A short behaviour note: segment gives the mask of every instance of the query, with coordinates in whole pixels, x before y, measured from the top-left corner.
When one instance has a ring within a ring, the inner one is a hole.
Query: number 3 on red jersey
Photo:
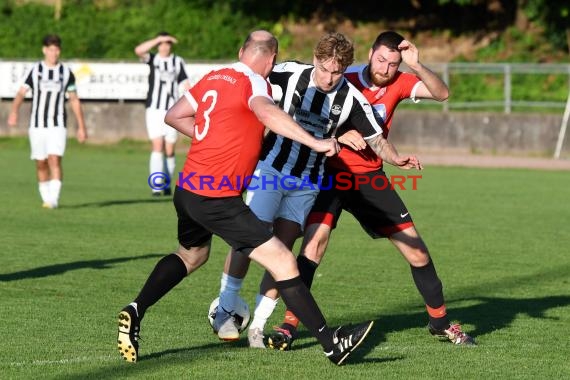
[[[217,102],[218,95],[217,91],[213,90],[208,90],[203,96],[201,100],[205,104],[208,100],[208,98],[212,98],[211,103],[207,110],[203,111],[204,122],[204,126],[202,130],[203,131],[199,131],[199,127],[197,124],[195,127],[195,133],[194,135],[197,140],[203,140],[208,132],[210,124],[210,114],[213,110]]]

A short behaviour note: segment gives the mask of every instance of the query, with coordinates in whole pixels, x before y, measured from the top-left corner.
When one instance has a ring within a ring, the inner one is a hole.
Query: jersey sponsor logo
[[[62,87],[62,83],[60,81],[48,80],[41,80],[39,83],[39,87],[42,92],[56,92],[60,91]]]
[[[166,82],[174,82],[176,78],[176,74],[175,72],[161,71],[159,76],[161,81]]]
[[[206,78],[206,80],[224,80],[232,84],[235,84],[237,81],[238,80],[229,75],[223,74],[214,74],[216,75],[212,75]]]
[[[342,111],[342,107],[340,105],[336,104],[334,104],[331,109],[331,113],[336,116],[340,115]]]
[[[330,129],[332,125],[332,120],[317,114],[304,110],[298,108],[295,111],[293,118],[299,123],[307,130],[322,135],[326,134]]]

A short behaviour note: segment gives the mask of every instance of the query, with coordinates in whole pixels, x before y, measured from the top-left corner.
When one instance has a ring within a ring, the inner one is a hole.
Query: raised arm
[[[146,61],[147,56],[151,49],[163,42],[177,43],[177,39],[172,36],[157,36],[157,37],[147,40],[143,42],[136,46],[134,50],[135,54],[141,58],[141,59]]]
[[[415,96],[419,98],[433,99],[441,102],[449,98],[449,88],[442,79],[419,61],[419,52],[416,46],[409,41],[403,40],[398,47],[401,51],[402,59],[405,64],[421,79],[423,83],[419,85],[416,91]]]

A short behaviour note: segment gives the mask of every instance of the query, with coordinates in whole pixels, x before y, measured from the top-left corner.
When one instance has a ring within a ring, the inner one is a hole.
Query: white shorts
[[[314,203],[319,191],[318,185],[307,186],[307,182],[302,182],[300,178],[284,175],[269,165],[259,161],[254,174],[254,176],[248,186],[246,197],[246,203],[255,214],[262,221],[271,223],[278,218],[283,218],[298,223],[303,230],[306,218]]]
[[[163,110],[159,110],[151,108],[146,108],[146,124],[148,136],[151,141],[157,138],[164,138],[166,142],[173,144],[177,141],[178,135],[178,131],[165,123],[164,120],[167,111]]]
[[[66,143],[67,129],[59,126],[57,127],[50,127],[46,128],[40,127],[30,127],[28,131],[31,150],[31,160],[43,160],[47,159],[49,155],[63,156],[66,148]]]

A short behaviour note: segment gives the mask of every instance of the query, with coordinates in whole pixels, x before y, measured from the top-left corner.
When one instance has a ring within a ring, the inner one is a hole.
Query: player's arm
[[[415,97],[420,98],[433,99],[441,102],[449,98],[449,88],[442,79],[419,61],[419,53],[417,47],[409,41],[403,40],[398,47],[401,52],[403,62],[421,79],[422,83],[420,83],[415,92]]]
[[[250,102],[250,107],[260,121],[268,128],[275,133],[296,141],[307,146],[313,150],[324,153],[328,157],[335,155],[339,150],[339,146],[335,139],[317,139],[311,135],[294,121],[289,115],[278,107],[269,99],[263,96],[255,96]]]
[[[394,166],[396,166],[402,169],[410,169],[414,168],[421,171],[423,168],[418,158],[414,155],[400,156],[394,146],[384,138],[382,134],[380,134],[366,140],[369,145],[382,160]]]
[[[178,41],[172,36],[157,36],[157,37],[147,40],[143,42],[136,46],[134,50],[135,54],[140,58],[145,62],[151,49],[163,42],[170,42],[174,44]]]
[[[14,127],[17,125],[19,109],[24,100],[25,95],[28,90],[28,86],[22,86],[17,93],[13,100],[7,122],[10,127]]]
[[[164,122],[174,128],[181,133],[189,137],[193,138],[194,136],[195,115],[197,106],[193,106],[187,92],[167,111]]]
[[[77,133],[77,138],[78,142],[82,143],[86,141],[87,137],[87,131],[85,125],[84,117],[81,106],[79,98],[76,92],[68,92],[69,97],[69,101],[72,111],[76,118],[78,126]]]

